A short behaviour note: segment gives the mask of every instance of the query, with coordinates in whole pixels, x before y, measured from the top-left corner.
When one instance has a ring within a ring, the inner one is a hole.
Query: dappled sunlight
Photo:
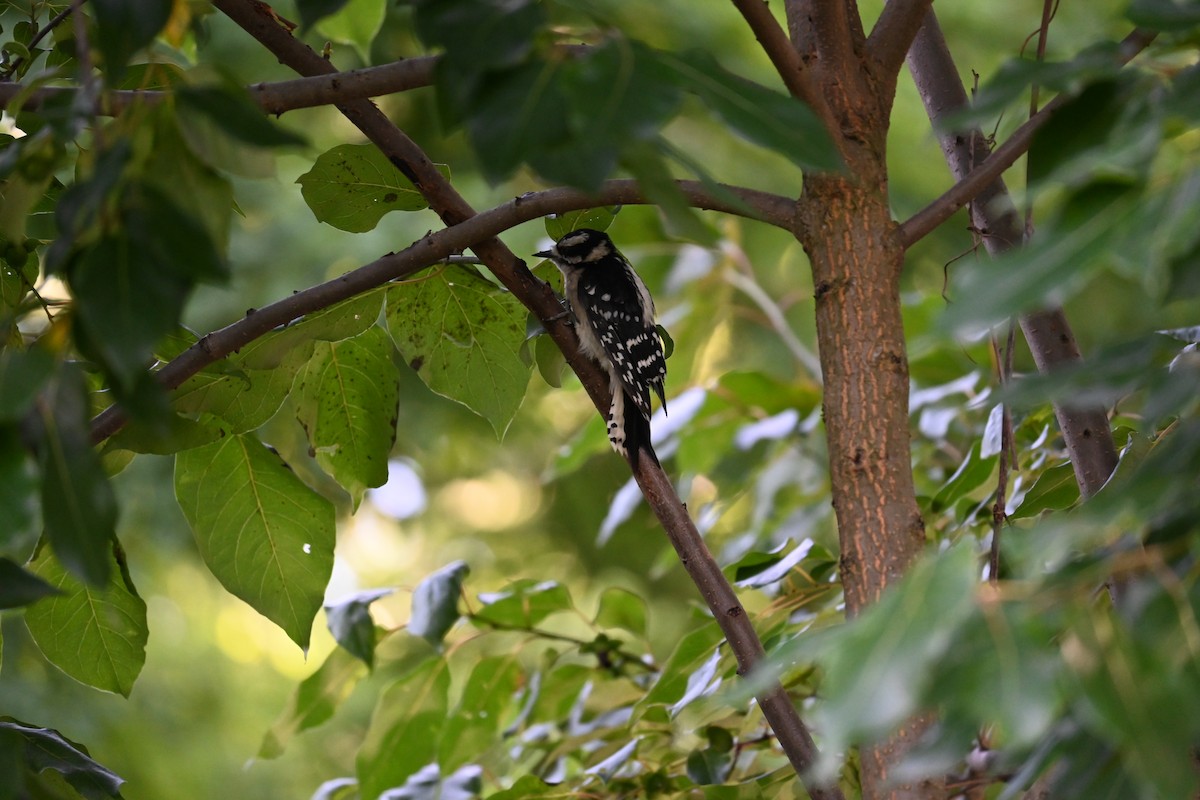
[[[529,481],[522,481],[505,472],[495,470],[480,477],[453,481],[438,491],[436,502],[440,510],[473,528],[484,531],[497,531],[513,527],[531,519],[541,507],[540,490]]]

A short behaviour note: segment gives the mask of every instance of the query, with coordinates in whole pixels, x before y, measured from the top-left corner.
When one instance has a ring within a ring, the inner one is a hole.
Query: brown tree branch
[[[941,132],[940,141],[948,164],[959,181],[955,188],[964,187],[958,207],[972,200],[973,225],[984,233],[984,245],[995,256],[1022,243],[1022,226],[999,175],[1002,170],[988,165],[1006,160],[1009,165],[1027,148],[1033,133],[1064,100],[1060,94],[1031,119],[1011,139],[989,157],[987,141],[978,129],[962,134]],[[935,16],[931,10],[909,53],[908,64],[935,129],[940,129],[940,121],[968,106],[966,93]],[[1099,490],[1117,464],[1117,455],[1104,408],[1075,408],[1057,403],[1055,410],[1082,495],[1088,496]],[[1062,364],[1080,360],[1080,353],[1063,311],[1059,308],[1022,315],[1019,322],[1040,372],[1050,372]],[[1125,61],[1146,46],[1153,37],[1135,30],[1121,50]],[[928,223],[915,224],[922,212],[901,227],[901,238],[908,244],[920,237],[915,234]]]
[[[471,247],[504,285],[542,320],[600,411],[606,411],[610,397],[606,379],[597,364],[580,355],[573,327],[561,316],[559,303],[547,285],[533,276],[521,261],[500,240],[490,237]],[[474,218],[475,212],[434,167],[424,152],[367,100],[339,101],[338,108],[408,177],[449,227]],[[334,67],[280,26],[266,7],[255,0],[214,0],[214,6],[229,16],[285,64],[304,75],[334,72]],[[737,651],[740,668],[749,669],[762,658],[762,650],[750,621],[718,568],[713,575],[700,558],[683,564],[704,595],[732,647]],[[704,551],[703,542],[675,493],[672,484],[653,459],[640,458],[638,473],[643,485],[654,490],[645,492],[647,501],[672,539],[686,544],[687,552]],[[782,688],[777,684],[764,691],[759,704],[802,781],[813,762],[815,747],[809,733]],[[808,793],[818,800],[839,800],[841,790],[811,785]],[[711,585],[714,581],[719,584],[714,595]],[[758,643],[757,649],[746,642]]]
[[[551,214],[609,205],[638,205],[650,202],[633,179],[606,182],[595,195],[563,187],[525,194],[455,225],[429,234],[400,252],[387,255],[336,278],[301,291],[255,311],[240,320],[208,334],[155,373],[163,388],[172,390],[205,367],[238,350],[273,329],[394,280],[402,279],[518,225]],[[795,203],[788,198],[735,187],[724,187],[743,202],[738,205],[713,196],[697,181],[677,181],[677,186],[694,208],[746,216],[790,231]],[[116,433],[126,422],[118,407],[112,406],[97,416],[92,425],[92,439],[98,443]]]
[[[816,0],[811,7],[811,21],[816,37],[818,53],[828,68],[838,68],[848,65],[853,58],[854,46],[849,10],[846,3],[833,0]]]
[[[918,213],[900,225],[897,232],[906,248],[921,239],[970,202],[977,201],[977,205],[988,207],[987,195],[995,196],[994,185],[1005,170],[1029,150],[1035,133],[1066,101],[1066,95],[1059,95],[1047,103],[1039,112],[1024,123],[999,147],[988,155],[989,147],[977,129],[968,135],[943,132],[938,134],[948,161],[953,157],[948,147],[958,151],[971,150],[978,156],[964,172],[951,163],[958,182]],[[924,25],[914,41],[908,57],[909,69],[917,80],[919,90],[936,128],[952,112],[968,107],[965,91],[933,11],[929,11]],[[1136,29],[1121,42],[1118,57],[1120,63],[1126,63],[1147,47],[1156,36],[1156,32]],[[940,109],[935,120],[933,107]]]
[[[831,135],[836,132],[829,107],[811,73],[764,0],[732,0],[735,6],[741,14],[775,67],[790,94],[809,105],[825,124]]]
[[[872,56],[881,75],[890,77],[897,74],[904,62],[905,57],[932,4],[932,0],[888,0],[869,36],[866,45],[868,54]]]
[[[383,96],[431,85],[437,55],[407,59],[377,66],[277,82],[255,84],[246,88],[250,96],[266,113],[279,115],[291,110],[333,104],[342,100]],[[0,83],[0,105],[7,105],[20,96],[22,110],[37,110],[49,101],[76,94],[78,89],[71,87],[43,87],[33,90],[16,83]],[[134,103],[157,103],[170,96],[171,92],[150,90],[118,90],[104,93],[96,104],[95,113],[107,116],[115,116]]]

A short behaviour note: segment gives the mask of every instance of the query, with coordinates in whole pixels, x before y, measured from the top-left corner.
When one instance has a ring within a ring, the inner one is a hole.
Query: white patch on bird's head
[[[559,239],[554,248],[556,257],[567,264],[576,265],[595,262],[610,256],[614,251],[612,243],[608,236],[602,232],[585,228],[570,232]]]

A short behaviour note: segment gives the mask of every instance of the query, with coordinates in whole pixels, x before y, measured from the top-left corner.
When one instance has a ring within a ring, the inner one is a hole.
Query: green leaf
[[[441,658],[425,663],[387,689],[380,698],[365,738],[357,756],[357,773],[362,797],[375,798],[389,788],[401,785],[422,767],[435,760],[440,736],[446,723],[450,675],[447,662]]]
[[[792,544],[789,538],[772,554],[778,557],[766,563],[756,565],[749,569],[739,567],[735,572],[736,586],[741,587],[764,587],[778,582],[793,574],[796,567],[808,554],[813,546],[813,539],[805,539],[784,555],[783,551]]]
[[[781,663],[818,660],[825,670],[821,703],[817,708],[813,723],[819,726],[826,743],[822,767],[826,776],[835,766],[831,756],[850,744],[885,735],[916,711],[916,703],[931,677],[933,667],[946,655],[958,630],[973,616],[978,569],[973,542],[966,542],[918,563],[898,586],[891,589],[858,618],[838,628],[803,637],[771,660]]]
[[[1142,194],[1125,183],[1091,184],[1078,190],[1068,199],[1059,215],[1041,228],[1028,246],[1017,248],[996,259],[965,264],[954,273],[952,297],[970,301],[951,303],[939,323],[944,329],[964,333],[977,332],[981,326],[995,324],[1024,311],[1041,307],[1050,302],[1061,303],[1080,289],[1089,273],[1107,264],[1122,233],[1132,233],[1143,239],[1152,238],[1154,230],[1129,231],[1129,223],[1142,199]]]
[[[612,587],[605,590],[601,596],[598,610],[593,623],[598,627],[612,627],[621,628],[642,637],[646,636],[647,620],[647,610],[645,601],[639,596],[625,589]]]
[[[652,141],[679,106],[682,95],[673,73],[653,50],[635,41],[611,37],[581,53],[539,61],[528,60],[486,70],[474,61],[464,64],[443,63],[438,67],[438,81],[452,117],[465,116],[465,125],[486,177],[495,183],[505,179],[522,163],[527,163],[549,181],[564,183],[593,191],[613,172],[626,149]]]
[[[238,360],[245,368],[258,370],[273,369],[290,362],[289,356],[293,349],[315,341],[335,342],[360,335],[377,322],[384,298],[384,289],[377,289],[349,298],[259,338],[241,350]]]
[[[0,557],[0,609],[15,608],[28,605],[42,598],[61,593],[57,589],[39,577],[27,571],[6,557]]]
[[[511,66],[523,60],[531,51],[534,36],[545,25],[545,11],[541,4],[530,0],[421,0],[415,4],[414,22],[417,34],[428,46],[440,46],[446,50],[445,61],[456,71],[487,70]]]
[[[686,763],[686,773],[691,780],[698,785],[711,785],[724,783],[728,778],[732,768],[732,757],[729,752],[716,750],[712,748],[696,749],[689,753]]]
[[[615,219],[621,207],[617,206],[600,207],[549,215],[543,219],[546,232],[553,239],[557,241],[570,232],[583,228],[601,231],[607,230]]]
[[[512,703],[523,674],[516,654],[500,656],[488,656],[475,665],[465,686],[458,704],[449,717],[442,731],[436,761],[442,769],[451,770],[478,758],[500,742],[501,727],[505,722],[505,713]]]
[[[97,44],[103,57],[109,74],[115,78],[119,78],[132,55],[152,42],[168,21],[172,10],[172,0],[94,0],[90,7],[95,16],[97,24]]]
[[[985,483],[994,470],[998,457],[980,458],[981,442],[976,442],[952,476],[940,487],[930,503],[930,511],[937,513],[952,506],[958,500]]]
[[[1024,97],[1029,86],[1034,84],[1070,95],[1076,95],[1092,82],[1105,80],[1116,74],[1121,68],[1116,42],[1103,42],[1085,49],[1069,62],[1040,61],[1029,58],[1015,58],[1004,63],[995,74],[986,81],[975,97],[970,108],[949,115],[938,123],[941,129],[947,131],[963,131],[972,126],[993,127],[997,118],[1013,103]]]
[[[318,32],[333,41],[352,44],[364,61],[370,63],[370,50],[372,42],[382,26],[386,13],[386,0],[351,0],[337,12],[322,19],[317,26]]]
[[[94,586],[101,587],[108,583],[112,546],[115,541],[116,501],[107,477],[91,444],[86,388],[81,371],[74,364],[64,364],[47,386],[47,403],[38,407],[42,427],[39,459],[42,476],[41,495],[45,533],[59,560],[72,573]]]
[[[67,784],[87,800],[97,800],[120,797],[120,788],[125,781],[116,774],[92,759],[85,748],[71,741],[54,729],[33,726],[8,717],[0,718],[0,735],[4,736],[6,745],[14,739],[23,743],[23,753],[16,758],[33,775],[40,775],[49,770],[62,776]]]
[[[479,594],[479,601],[485,605],[474,615],[477,620],[496,623],[503,627],[518,628],[531,628],[552,614],[574,608],[567,588],[554,581],[539,581],[532,579],[521,579],[510,584],[500,592]]]
[[[313,674],[301,681],[289,697],[286,706],[264,736],[257,755],[258,758],[270,759],[278,757],[297,734],[318,726],[329,720],[357,683],[366,673],[363,661],[345,648],[336,648]]]
[[[554,76],[554,93],[560,93],[567,106],[567,133],[564,139],[549,139],[540,147],[526,147],[524,158],[543,176],[551,181],[566,183],[588,191],[596,189],[616,168],[620,154],[630,146],[658,139],[659,131],[678,109],[682,95],[671,74],[654,51],[636,41],[614,37],[588,49],[584,55],[561,62]],[[487,125],[483,117],[475,116],[475,126]],[[515,109],[507,109],[504,118],[511,117]]]
[[[562,388],[562,377],[566,367],[566,360],[561,350],[553,340],[548,335],[537,335],[534,340],[534,358],[539,374],[546,383],[554,388]]]
[[[392,361],[393,346],[386,332],[373,326],[359,336],[337,342],[318,342],[312,357],[296,379],[297,417],[306,432],[318,464],[351,495],[353,506],[356,510],[366,490],[386,483],[388,474],[387,459],[395,438],[399,378]]]
[[[252,100],[244,88],[235,84],[215,86],[181,86],[175,92],[176,102],[184,109],[203,115],[229,135],[248,144],[261,147],[303,146],[308,144],[303,137],[272,122]]]
[[[489,73],[480,79],[477,93],[464,103],[471,113],[465,124],[469,139],[477,155],[485,178],[493,184],[506,180],[524,162],[534,160],[535,154],[571,143],[571,101],[562,89],[560,71],[565,68],[561,62],[531,62],[500,72]],[[551,163],[550,174],[543,175],[549,180],[565,179],[555,167],[561,166],[567,177],[579,182],[592,182],[607,166],[601,162],[599,170],[589,164]],[[448,67],[438,66],[438,90],[448,81],[444,76]]]
[[[109,234],[85,252],[70,274],[79,319],[89,349],[95,351],[125,390],[131,389],[137,378],[144,373],[159,339],[176,329],[184,302],[196,282],[223,279],[226,268],[207,231],[195,220],[183,213],[163,194],[148,184],[128,186],[122,194],[125,229],[120,233]],[[171,237],[163,237],[162,231],[171,231]]]
[[[439,647],[447,632],[459,618],[458,605],[463,583],[470,570],[464,561],[456,561],[424,578],[417,586],[413,593],[411,613],[407,629],[410,634],[421,637],[435,647]]]
[[[1194,0],[1132,0],[1126,16],[1136,25],[1173,33],[1181,33],[1190,28],[1200,25],[1200,4]]]
[[[279,409],[291,390],[296,374],[312,355],[312,345],[300,345],[288,351],[279,365],[272,369],[256,370],[251,369],[239,370],[232,366],[240,359],[235,358],[223,363],[226,368],[201,371],[184,382],[172,395],[172,405],[177,411],[200,414],[210,414],[225,422],[229,433],[242,433],[257,429],[268,421]]]
[[[233,187],[229,180],[202,160],[190,149],[180,129],[180,120],[165,106],[154,111],[146,127],[154,126],[153,147],[146,160],[140,179],[169,198],[181,213],[200,224],[208,234],[214,248],[223,257],[226,252],[234,200]]]
[[[488,795],[486,800],[524,800],[528,798],[549,797],[562,798],[562,787],[557,784],[548,784],[536,776],[530,775],[524,775],[517,780],[511,788]]]
[[[117,564],[109,554],[108,571],[112,579],[107,585],[98,588],[86,585],[74,579],[47,548],[42,548],[31,564],[31,571],[60,593],[40,600],[25,610],[25,621],[31,635],[46,658],[71,677],[95,688],[128,696],[145,661],[145,647],[148,635],[146,608],[124,569],[113,569]]]
[[[1029,182],[1031,187],[1042,188],[1052,185],[1078,186],[1097,179],[1139,181],[1146,175],[1159,149],[1162,133],[1162,106],[1158,92],[1144,81],[1128,78],[1096,82],[1063,105],[1035,135],[1029,151]]]
[[[148,453],[160,455],[169,455],[216,441],[232,432],[222,421],[209,415],[203,415],[198,419],[192,419],[172,414],[163,419],[155,419],[145,422],[133,421],[127,424],[115,435],[106,441],[102,452],[106,456],[118,450],[126,450],[136,453]]]
[[[41,387],[54,371],[55,359],[48,351],[39,347],[24,349],[13,347],[2,347],[0,351],[0,421],[18,420],[28,411]]]
[[[718,240],[717,232],[700,217],[680,190],[663,159],[661,145],[644,144],[640,146],[627,148],[622,155],[621,164],[634,175],[645,194],[659,209],[663,215],[668,233],[673,236],[694,241],[706,246],[715,246]]]
[[[1165,646],[1147,647],[1138,642],[1123,625],[1091,621],[1074,627],[1081,639],[1076,643],[1082,663],[1071,665],[1086,695],[1088,712],[1095,715],[1095,725],[1118,743],[1124,752],[1124,765],[1154,790],[1140,795],[1155,797],[1192,797],[1197,791],[1197,776],[1189,763],[1190,739],[1196,728],[1192,713],[1197,697],[1195,686],[1195,662],[1180,675],[1179,661]]]
[[[39,261],[36,251],[30,251],[15,267],[6,260],[0,264],[0,304],[12,310],[19,309],[22,303],[29,294],[30,288],[37,285],[39,270]],[[6,244],[0,238],[0,243],[5,249],[21,248],[22,244],[11,240]],[[12,255],[19,255],[19,251],[11,250]]]
[[[821,120],[802,102],[788,95],[772,90],[727,71],[708,52],[697,50],[681,55],[660,52],[658,56],[665,68],[671,71],[681,87],[697,94],[704,103],[737,133],[754,143],[782,154],[802,169],[832,173],[842,168],[841,159]]]
[[[499,437],[503,435],[520,405],[528,385],[530,367],[519,358],[524,336],[525,309],[516,298],[463,266],[451,266],[414,280],[403,282],[388,289],[386,305],[387,328],[405,360],[431,390],[463,404],[490,422]]]
[[[335,533],[335,514],[332,504],[312,491],[273,453],[251,436],[239,435],[176,455],[175,496],[194,534],[205,562],[224,587],[281,627],[301,647],[307,649],[313,620],[319,608],[332,570]]]
[[[323,18],[334,14],[341,10],[350,0],[297,0],[296,5],[300,17],[302,29],[306,30],[319,20]]]
[[[1068,508],[1079,500],[1080,493],[1071,462],[1065,462],[1042,471],[1033,485],[1024,496],[1019,506],[1009,515],[1011,519],[1029,518],[1048,510],[1060,510]]]
[[[0,529],[0,553],[23,563],[32,551],[40,533],[39,518],[39,482],[33,460],[21,442],[16,427],[0,426],[0,517],[4,522]]]
[[[635,706],[634,719],[641,719],[652,706],[670,706],[680,701],[688,690],[691,677],[709,661],[716,647],[724,639],[720,628],[712,621],[682,636],[664,665],[653,686]]]
[[[373,667],[376,638],[376,628],[370,614],[369,607],[371,603],[392,593],[393,589],[375,589],[357,593],[351,597],[334,604],[325,606],[328,627],[338,644],[369,667]]]
[[[976,624],[965,625],[956,637],[953,645],[937,663],[928,696],[929,703],[946,710],[947,716],[966,719],[968,725],[997,724],[1001,735],[1017,749],[1030,745],[1053,724],[1057,708],[1064,698],[1064,666],[1058,647],[1055,619],[1040,611],[1008,604],[997,604]],[[962,757],[961,744],[957,742],[956,761]]]
[[[297,179],[304,199],[318,221],[329,224],[341,230],[358,233],[373,230],[385,214],[391,211],[414,211],[428,208],[428,203],[412,182],[374,145],[343,144],[330,149],[318,157],[312,168]],[[449,169],[439,164],[439,169],[448,179]]]

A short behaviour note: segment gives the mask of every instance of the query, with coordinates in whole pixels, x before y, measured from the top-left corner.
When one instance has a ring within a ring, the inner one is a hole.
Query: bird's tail
[[[651,431],[649,417],[643,413],[632,397],[623,388],[615,393],[608,417],[608,434],[613,448],[630,462],[632,468],[636,470],[641,453],[646,453],[655,465],[660,464],[651,442]]]

